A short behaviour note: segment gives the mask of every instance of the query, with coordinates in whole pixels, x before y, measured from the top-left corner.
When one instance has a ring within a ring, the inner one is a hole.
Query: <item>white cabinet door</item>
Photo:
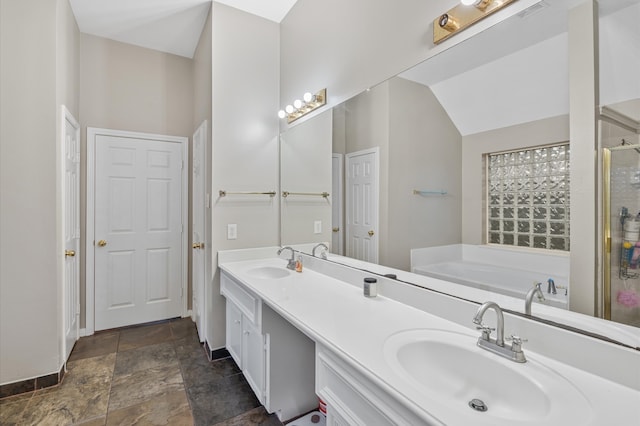
[[[243,369],[242,360],[242,314],[235,304],[227,300],[226,307],[226,347],[239,368]]]
[[[261,404],[264,404],[265,398],[264,399],[265,363],[264,338],[259,328],[258,328],[244,317],[243,318],[242,367],[243,373],[253,390]]]

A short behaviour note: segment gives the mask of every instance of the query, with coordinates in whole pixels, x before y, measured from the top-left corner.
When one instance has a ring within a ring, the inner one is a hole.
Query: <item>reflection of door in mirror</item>
[[[346,252],[349,257],[373,263],[378,263],[378,238],[376,234],[379,227],[378,222],[379,196],[379,148],[373,148],[346,154],[346,209],[347,213],[346,230]]]

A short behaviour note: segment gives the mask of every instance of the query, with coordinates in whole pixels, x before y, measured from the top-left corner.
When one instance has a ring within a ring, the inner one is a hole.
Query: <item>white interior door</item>
[[[374,263],[378,263],[378,219],[379,191],[378,187],[379,161],[378,147],[352,153],[346,155],[346,169],[347,173],[346,184],[346,205],[347,209],[346,240],[346,256]]]
[[[64,166],[64,171],[62,192],[63,218],[64,257],[63,278],[64,293],[63,297],[64,333],[64,360],[67,360],[79,336],[79,320],[80,308],[79,304],[80,260],[80,205],[79,201],[80,187],[80,127],[78,123],[66,108],[62,105],[62,159]]]
[[[332,233],[331,252],[337,254],[342,255],[344,251],[343,236],[344,235],[343,222],[343,155],[338,153],[332,153]]]
[[[192,304],[193,316],[196,323],[200,341],[204,341],[206,336],[205,329],[206,323],[205,316],[206,312],[205,307],[205,238],[206,232],[205,217],[207,205],[205,183],[207,162],[206,157],[207,121],[205,120],[198,128],[193,136],[192,163],[192,260]]]
[[[181,316],[183,309],[182,301],[184,260],[183,227],[183,146],[179,143],[160,139],[102,134],[95,134],[95,221],[94,225],[95,299],[95,329],[100,330]]]

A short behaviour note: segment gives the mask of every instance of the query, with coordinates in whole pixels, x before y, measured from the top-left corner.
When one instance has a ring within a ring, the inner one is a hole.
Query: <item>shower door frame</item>
[[[611,159],[612,152],[619,151],[624,151],[634,149],[640,149],[640,143],[633,145],[624,145],[613,147],[607,147],[603,148],[603,180],[602,184],[603,196],[603,230],[604,234],[603,243],[603,261],[603,318],[611,321],[611,274],[612,270],[611,265],[611,197],[610,185]]]

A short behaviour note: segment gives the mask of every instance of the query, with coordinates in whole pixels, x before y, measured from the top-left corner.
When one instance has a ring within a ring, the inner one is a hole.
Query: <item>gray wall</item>
[[[282,191],[315,193],[332,192],[332,170],[331,159],[333,113],[329,110],[319,115],[313,120],[292,129],[280,136],[280,185]],[[331,199],[317,196],[301,196],[294,195],[281,199],[281,244],[286,245],[307,243],[330,242],[332,235],[331,211],[332,213]],[[322,232],[318,234],[314,233],[314,221],[321,221]]]
[[[279,45],[279,26],[275,23],[218,3],[214,2],[212,14],[213,42],[212,73],[213,77],[212,190],[212,246],[214,251],[219,250],[278,245],[279,239],[279,216],[278,199],[265,196],[244,196],[232,195],[222,198],[218,197],[218,190],[237,191],[269,191],[278,189],[278,141]],[[211,310],[207,315],[207,341],[212,349],[223,347],[225,343],[225,314],[224,299],[219,293],[219,275],[216,269],[211,288]],[[227,240],[227,224],[237,224],[237,240]],[[213,265],[217,265],[217,255],[213,253]]]
[[[81,233],[86,236],[86,197],[86,128],[92,127],[181,136],[191,138],[193,131],[194,90],[193,85],[193,61],[187,58],[127,44],[83,33],[80,38],[80,117],[82,142],[81,191]],[[81,327],[85,326],[85,261],[81,265]],[[82,239],[82,253],[87,252]]]
[[[381,252],[388,266],[410,271],[410,249],[459,243],[461,239],[461,204],[462,196],[461,175],[462,137],[443,108],[429,88],[420,84],[400,78],[394,78],[389,81],[389,172],[388,242]],[[413,195],[412,190],[446,190],[448,195]]]
[[[460,242],[461,192],[461,136],[429,88],[423,85],[400,78],[396,76],[349,100],[339,107],[339,111],[343,111],[345,132],[344,152],[349,153],[378,146],[380,150],[379,249],[379,264],[406,270],[410,269],[410,249]],[[428,197],[413,195],[412,190],[435,189],[447,189],[448,196]]]
[[[0,384],[58,372],[61,368],[62,320],[61,310],[62,284],[59,279],[63,255],[57,243],[59,213],[56,187],[59,173],[56,160],[58,136],[59,104],[66,104],[71,113],[78,117],[78,89],[76,83],[78,64],[77,48],[78,30],[67,0],[3,0],[0,4],[0,233],[0,358]]]

